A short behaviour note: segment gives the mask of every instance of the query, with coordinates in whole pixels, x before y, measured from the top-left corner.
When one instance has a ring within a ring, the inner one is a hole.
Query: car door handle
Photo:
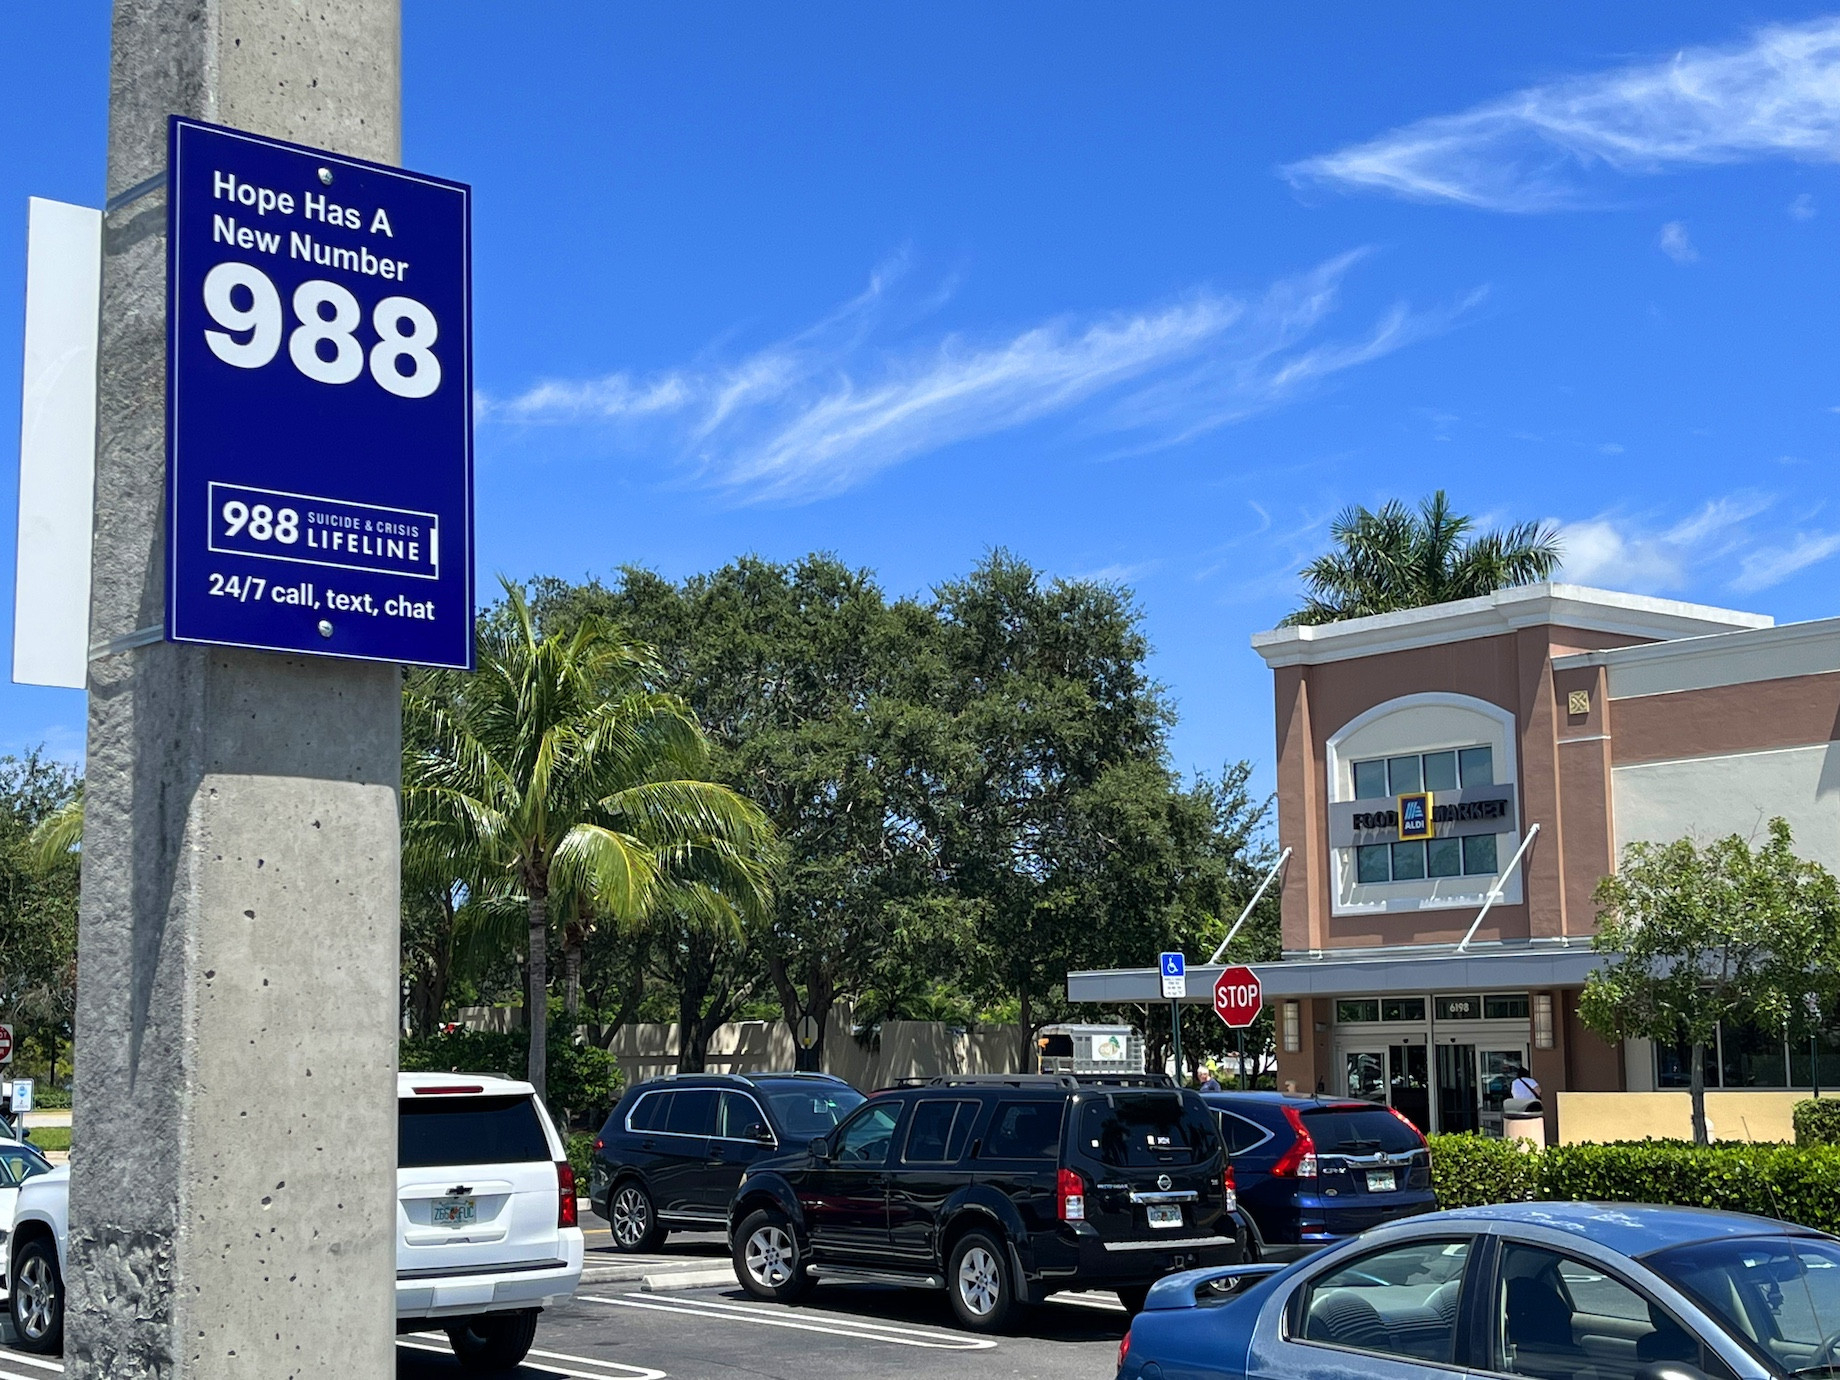
[[[641,1142],[641,1149],[645,1151],[655,1151],[655,1141],[647,1139]]]

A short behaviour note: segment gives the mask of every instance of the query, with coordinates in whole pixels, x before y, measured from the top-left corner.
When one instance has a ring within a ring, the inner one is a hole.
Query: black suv
[[[865,1098],[843,1080],[813,1072],[748,1075],[674,1075],[636,1085],[617,1104],[594,1144],[589,1194],[593,1210],[610,1223],[614,1247],[624,1253],[653,1250],[663,1241],[669,1229],[713,1230],[725,1228],[728,1204],[748,1167],[758,1161],[832,1131]]]
[[[1216,1119],[1201,1098],[1159,1076],[947,1076],[876,1093],[836,1130],[749,1169],[730,1207],[730,1243],[738,1280],[756,1298],[793,1301],[816,1280],[892,1283],[946,1290],[960,1322],[982,1331],[1000,1328],[1018,1301],[1037,1302],[1061,1290],[1112,1289],[1135,1312],[1154,1280],[1173,1270],[1240,1262],[1244,1248]]]

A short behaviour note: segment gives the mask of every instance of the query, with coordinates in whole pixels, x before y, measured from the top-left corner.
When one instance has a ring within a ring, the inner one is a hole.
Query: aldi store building
[[[1673,1098],[1568,1098],[1566,1094],[1663,1094],[1687,1084],[1683,1053],[1638,1040],[1612,1047],[1581,1026],[1577,997],[1593,965],[1594,887],[1629,841],[1760,834],[1770,816],[1787,818],[1800,853],[1840,872],[1840,619],[1776,627],[1766,616],[1559,584],[1542,584],[1405,612],[1257,634],[1252,645],[1273,671],[1280,843],[1291,852],[1282,876],[1283,960],[1258,969],[1276,1024],[1280,1085],[1387,1102],[1428,1131],[1498,1130],[1507,1069],[1525,1064],[1544,1088],[1549,1137],[1600,1138],[1593,1120],[1613,1116],[1627,1134],[1675,1134]],[[1784,1118],[1794,1088],[1840,1085],[1840,1049],[1819,1049],[1753,1030],[1727,1030],[1709,1059],[1708,1086],[1724,1093],[1777,1092]],[[1154,1000],[1156,972],[1070,974],[1074,1000]],[[1775,1125],[1775,1105],[1745,1100],[1747,1126]],[[1190,1000],[1204,1000],[1216,969],[1191,969]]]

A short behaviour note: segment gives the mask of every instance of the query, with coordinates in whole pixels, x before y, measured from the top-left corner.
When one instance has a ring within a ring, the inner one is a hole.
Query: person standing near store
[[[1200,1079],[1198,1090],[1202,1092],[1218,1092],[1222,1090],[1211,1064],[1204,1063],[1199,1070]]]
[[[1525,1067],[1516,1065],[1509,1093],[1510,1098],[1533,1102],[1539,1102],[1541,1098],[1540,1086]]]

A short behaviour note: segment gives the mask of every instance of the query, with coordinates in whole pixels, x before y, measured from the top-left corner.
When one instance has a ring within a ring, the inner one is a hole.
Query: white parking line
[[[16,1351],[8,1347],[0,1346],[0,1358],[8,1362],[26,1365],[61,1374],[66,1368],[60,1363],[48,1360],[41,1357]],[[7,1372],[0,1371],[0,1376],[6,1376],[10,1380],[18,1380]],[[42,1376],[31,1376],[28,1380],[43,1380]]]
[[[663,1371],[570,1354],[533,1349],[527,1354],[531,1358],[542,1358],[543,1369],[579,1380],[667,1380],[667,1373]],[[398,1338],[397,1345],[403,1348],[448,1355],[452,1354],[450,1345],[440,1333],[422,1333]],[[595,1370],[572,1369],[571,1366],[594,1366]],[[549,1364],[553,1361],[569,1363],[565,1365]]]
[[[1065,1304],[1107,1311],[1126,1312],[1125,1306],[1113,1294],[1100,1292],[1061,1293],[1051,1296],[1048,1301],[1050,1305]]]
[[[755,1324],[928,1349],[959,1350],[986,1350],[998,1346],[994,1340],[871,1321],[835,1313],[814,1313],[804,1309],[793,1315],[772,1305],[752,1305],[704,1300],[642,1298],[630,1295],[600,1296],[577,1294],[578,1301],[646,1309],[705,1319]]]

